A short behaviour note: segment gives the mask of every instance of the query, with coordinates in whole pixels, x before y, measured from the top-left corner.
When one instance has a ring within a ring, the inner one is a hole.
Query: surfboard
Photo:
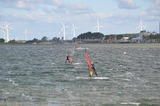
[[[87,49],[88,51],[88,48],[85,48],[79,47],[75,49],[78,50],[83,50]]]
[[[102,80],[106,80],[110,78],[107,77],[76,77],[76,79],[93,79]]]

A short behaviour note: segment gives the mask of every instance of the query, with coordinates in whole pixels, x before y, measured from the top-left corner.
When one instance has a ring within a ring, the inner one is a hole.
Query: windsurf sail
[[[69,62],[72,63],[73,61],[74,56],[76,48],[76,45],[74,45],[74,47],[71,53],[73,54],[71,54],[72,58],[69,59]]]
[[[74,56],[76,49],[76,45],[74,45],[74,47],[72,51],[72,55]]]
[[[86,53],[86,60],[88,64],[90,76],[94,75],[93,74],[93,70],[90,59],[88,53],[87,49],[86,51],[85,49]]]
[[[72,51],[68,52],[67,57],[65,63],[68,61],[70,63],[74,62],[73,61],[74,56],[76,48],[76,45],[74,45],[74,47]]]
[[[74,61],[70,58],[69,61],[71,63]]]

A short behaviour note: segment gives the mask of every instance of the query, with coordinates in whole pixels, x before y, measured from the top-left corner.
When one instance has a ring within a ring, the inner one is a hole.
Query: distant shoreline
[[[41,42],[43,43],[0,43],[0,45],[57,45],[61,44],[59,45],[68,44],[160,44],[160,42],[76,42],[62,43],[53,43],[49,42],[51,43],[45,42]]]

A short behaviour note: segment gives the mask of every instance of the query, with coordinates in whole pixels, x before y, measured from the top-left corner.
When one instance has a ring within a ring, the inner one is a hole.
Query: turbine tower
[[[159,23],[159,35],[160,33],[160,21]]]
[[[60,23],[62,24],[61,32],[59,33],[63,33],[63,39],[66,40],[66,28],[70,26],[66,26],[62,23],[64,22]]]
[[[27,42],[28,33],[27,29],[24,29],[26,30],[22,33],[25,35],[25,39]]]
[[[103,28],[103,26],[99,24],[99,21],[97,17],[97,24],[94,28],[94,29],[97,28],[97,32],[100,32],[100,28]]]
[[[10,41],[10,37],[9,34],[10,36],[9,29],[14,29],[10,27],[9,26],[6,22],[6,26],[1,28],[3,29],[6,36],[6,42]]]
[[[76,29],[80,28],[78,27],[76,27],[73,23],[72,26],[73,36],[75,39],[76,35]]]
[[[140,25],[136,28],[140,28],[140,31],[144,30],[142,29],[146,27],[142,24],[142,20],[140,20]]]

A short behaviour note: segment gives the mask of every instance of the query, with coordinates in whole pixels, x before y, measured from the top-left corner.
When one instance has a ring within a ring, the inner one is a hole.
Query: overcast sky
[[[133,33],[137,33],[141,30],[137,28],[140,23],[140,20],[142,20],[144,26],[146,27],[145,30],[150,31],[154,31],[159,32],[160,12],[160,0],[0,0],[0,27],[5,26],[6,22],[10,27],[15,28],[10,30],[10,38],[13,39],[15,38],[19,40],[24,40],[26,36],[22,33],[27,29],[28,33],[28,40],[35,38],[41,39],[43,36],[47,36],[50,40],[54,37],[62,37],[62,33],[60,33],[62,27],[61,22],[63,22],[67,26],[71,27],[66,28],[66,38],[73,38],[73,32],[72,31],[71,23],[80,28],[76,30],[76,36],[82,33],[89,32],[87,31],[96,32],[98,30],[93,28],[96,26],[97,17],[99,19],[99,23],[104,27],[100,29],[100,32],[104,34],[104,35],[111,34]],[[0,28],[0,38],[4,38],[3,30]]]

